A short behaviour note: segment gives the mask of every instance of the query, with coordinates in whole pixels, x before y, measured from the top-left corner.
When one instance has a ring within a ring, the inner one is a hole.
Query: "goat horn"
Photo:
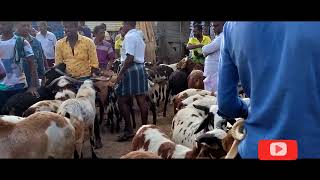
[[[60,78],[64,76],[61,76],[55,79],[48,85],[46,86],[49,87],[50,87],[59,80],[62,79]]]
[[[85,81],[81,81],[68,76],[62,76],[65,78],[75,83],[82,83]]]
[[[225,157],[225,159],[234,159],[236,156],[238,152],[238,147],[240,143],[240,141],[244,139],[245,135],[245,133],[241,132],[242,127],[243,129],[244,123],[244,119],[240,119],[233,125],[230,131],[231,131],[231,134],[234,139],[234,141],[229,151]]]
[[[236,140],[239,140],[240,141],[244,139],[245,135],[245,133],[241,132],[242,127],[243,129],[244,123],[244,119],[241,119],[237,121],[232,127],[230,131],[231,131],[231,133],[232,137]]]

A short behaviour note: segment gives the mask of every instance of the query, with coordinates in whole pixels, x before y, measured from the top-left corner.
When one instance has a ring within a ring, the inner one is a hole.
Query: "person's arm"
[[[30,74],[29,75],[31,78],[31,84],[28,84],[28,88],[27,92],[30,92],[33,96],[37,96],[38,97],[39,95],[37,91],[38,79],[37,68],[34,59],[34,54],[32,50],[31,46],[25,39],[24,41],[24,47],[26,62],[27,62]]]
[[[120,57],[120,39],[118,39],[117,41],[116,39],[115,46],[115,57],[116,59]]]
[[[41,81],[43,85],[44,80],[45,80],[44,76],[45,72],[45,63],[46,61],[43,50],[41,46],[41,44],[39,45],[40,49],[40,56],[37,60],[38,68],[37,66],[38,70],[38,72],[39,78],[43,81]]]
[[[52,33],[53,37],[53,45],[54,43],[53,49],[55,53],[55,48],[57,41],[57,40],[56,36]]]
[[[62,48],[63,48],[61,43],[63,42],[60,43],[60,41],[58,41],[55,47],[55,65],[57,65],[63,63],[63,55]]]
[[[219,64],[219,69],[218,92],[218,105],[219,109],[218,114],[225,118],[237,118],[242,117],[246,118],[248,110],[247,106],[238,96],[237,87],[239,79],[238,71],[236,66],[232,60],[229,49],[230,46],[228,40],[228,35],[227,26],[225,26],[226,30],[224,32],[224,38],[222,38],[221,50],[221,54]]]
[[[214,53],[218,51],[220,51],[221,38],[221,34],[217,39],[214,40],[210,43],[209,44],[202,47],[202,51],[205,56],[209,55],[210,54]]]
[[[107,66],[107,70],[110,70],[115,58],[115,53],[112,47],[111,46],[108,52],[107,59],[108,63]]]
[[[121,54],[120,56],[120,49],[115,49],[115,57],[116,59],[120,58]]]
[[[134,56],[127,53],[126,56],[126,57],[123,67],[121,68],[120,73],[119,73],[117,78],[116,83],[120,83],[119,82],[123,77],[124,74],[128,68],[132,65],[134,61],[132,60],[134,60]]]
[[[89,42],[88,56],[89,54],[89,62],[91,69],[91,75],[96,75],[99,70],[99,63],[97,55],[96,47],[93,41],[91,39]]]
[[[190,38],[187,44],[187,47],[185,47],[189,50],[198,49],[196,48],[201,48],[204,46],[202,44],[194,45],[192,42],[192,38]]]
[[[124,41],[123,42],[126,48],[125,49],[126,58],[124,62],[124,64],[119,73],[116,83],[117,83],[122,79],[124,74],[129,67],[134,63],[134,58],[136,46],[136,42],[134,38],[129,38]]]

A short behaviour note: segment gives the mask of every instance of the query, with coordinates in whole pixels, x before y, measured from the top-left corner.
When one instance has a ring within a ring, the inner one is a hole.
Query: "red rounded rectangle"
[[[298,157],[298,152],[297,141],[295,140],[260,140],[258,146],[258,158],[261,160],[296,160]]]

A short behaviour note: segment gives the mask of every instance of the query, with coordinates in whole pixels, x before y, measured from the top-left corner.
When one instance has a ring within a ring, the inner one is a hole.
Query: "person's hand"
[[[198,47],[198,48],[202,48],[204,45],[203,44],[199,44]]]
[[[44,77],[42,78],[41,79],[41,86],[43,86],[44,88],[45,84],[45,77]]]
[[[37,97],[38,99],[40,96],[38,92],[37,93],[37,88],[35,87],[29,87],[27,91],[28,92],[32,94],[32,95]]]

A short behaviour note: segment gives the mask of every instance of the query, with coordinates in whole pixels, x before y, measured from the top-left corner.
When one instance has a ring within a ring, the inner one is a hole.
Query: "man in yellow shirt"
[[[211,41],[210,37],[208,36],[203,35],[202,30],[202,26],[200,25],[195,25],[194,27],[193,34],[194,32],[194,37],[190,38],[187,45],[187,49],[192,51],[192,59],[194,63],[197,63],[204,64],[204,60],[205,58],[202,52],[202,47],[205,45],[209,44]]]
[[[122,26],[119,30],[120,33],[116,36],[115,41],[115,56],[116,54],[115,58],[117,58],[115,59],[120,58],[120,51],[122,47],[122,44],[124,39],[124,35],[125,35],[123,31],[122,30]]]
[[[66,36],[58,41],[57,42],[55,52],[55,64],[66,63],[66,72],[72,76],[72,77],[80,80],[84,80],[90,78],[90,76],[98,71],[99,64],[97,56],[96,47],[94,43],[91,39],[81,35],[78,32],[78,21],[73,22],[69,21],[63,23],[65,30]]]

